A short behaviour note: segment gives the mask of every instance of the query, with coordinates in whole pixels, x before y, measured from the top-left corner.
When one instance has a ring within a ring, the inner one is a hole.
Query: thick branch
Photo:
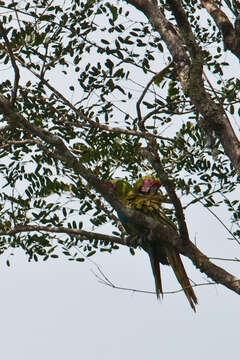
[[[169,196],[174,206],[175,210],[176,217],[179,225],[179,229],[182,240],[185,245],[190,241],[188,231],[182,206],[180,201],[176,194],[174,184],[171,182],[162,165],[156,149],[157,149],[157,144],[154,138],[150,138],[148,144],[147,148],[141,150],[142,154],[147,158],[157,172],[158,176],[162,183],[166,188]],[[137,110],[139,124],[139,128],[145,133],[145,128],[141,113],[141,104],[147,91],[149,87],[152,83],[156,77],[153,77],[149,82],[145,88],[138,101],[136,106]]]
[[[187,46],[188,49],[191,57],[194,62],[194,59],[199,58],[199,62],[202,63],[203,61],[201,58],[201,50],[198,44],[192,31],[192,29],[187,16],[182,6],[181,1],[177,0],[167,0],[167,4],[169,5],[170,9],[176,20],[179,30],[184,41]]]
[[[189,57],[185,49],[185,45],[182,39],[177,32],[175,28],[165,17],[158,6],[157,1],[153,0],[147,0],[143,1],[139,0],[125,0],[129,3],[136,7],[144,13],[149,20],[155,30],[160,33],[164,42],[165,42],[173,58],[173,62],[177,71],[180,80],[185,91],[187,91],[188,85],[187,83],[190,63]]]
[[[219,9],[216,3],[216,1],[210,0],[202,0],[201,3],[212,17],[221,32],[223,36],[223,38],[224,46],[225,50],[229,50],[234,54],[240,59],[240,53],[239,40],[238,40],[236,31],[233,26],[231,22],[223,11]]]
[[[182,243],[186,245],[190,242],[188,231],[186,223],[183,209],[180,201],[175,191],[175,187],[174,184],[169,178],[162,165],[159,157],[157,153],[154,151],[154,155],[148,150],[150,149],[142,149],[141,152],[149,161],[156,172],[163,185],[165,186],[168,194],[175,209],[175,214],[178,222],[180,235],[182,240]]]
[[[160,10],[156,1],[154,0],[125,0],[134,6],[144,13],[149,20],[155,30],[160,33],[172,56],[176,70],[184,92],[188,96],[189,96],[197,111],[203,116],[204,120],[201,124],[202,126],[208,134],[214,132],[219,139],[224,149],[226,154],[230,159],[233,165],[236,169],[240,169],[240,143],[229,121],[224,112],[223,108],[218,103],[214,102],[210,95],[205,91],[202,74],[203,66],[201,52],[196,52],[196,56],[191,58],[191,63],[185,48],[185,44],[182,39],[178,35],[174,27],[164,16]]]
[[[238,294],[240,294],[240,280],[220,267],[212,263],[207,256],[202,253],[193,243],[189,243],[189,245],[183,247],[180,251],[181,253],[191,259],[193,263],[200,271],[204,273],[213,280],[218,283],[224,284],[228,288],[232,290]]]

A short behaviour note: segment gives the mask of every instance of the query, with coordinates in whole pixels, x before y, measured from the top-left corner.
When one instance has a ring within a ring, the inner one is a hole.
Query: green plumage
[[[163,294],[160,267],[160,263],[171,266],[178,280],[181,285],[190,304],[195,312],[195,304],[197,304],[197,299],[184,268],[180,255],[173,246],[164,242],[158,240],[154,241],[153,235],[149,241],[148,237],[150,230],[138,224],[123,214],[118,213],[119,218],[128,233],[134,236],[138,235],[141,237],[142,247],[149,255],[155,282],[156,293],[158,297]],[[151,176],[146,176],[135,183],[134,187],[121,180],[116,181],[115,189],[117,195],[122,202],[127,206],[138,211],[140,211],[146,215],[151,217],[157,221],[164,225],[169,226],[177,232],[177,227],[165,214],[162,205],[163,202],[170,202],[162,193],[158,191],[161,185],[158,179]]]
[[[112,179],[110,182],[115,191],[117,196],[121,201],[125,202],[125,200],[127,197],[129,193],[129,192],[133,190],[132,186],[126,181],[122,179]]]

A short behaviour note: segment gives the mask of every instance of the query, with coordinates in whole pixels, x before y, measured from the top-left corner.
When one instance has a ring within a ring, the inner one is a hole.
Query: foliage
[[[127,177],[131,183],[146,173],[155,172],[151,164],[143,156],[140,149],[152,139],[165,169],[185,207],[194,207],[198,203],[213,210],[220,205],[228,210],[229,216],[226,226],[232,221],[232,236],[240,242],[240,202],[230,195],[239,187],[240,176],[231,163],[215,133],[207,134],[201,125],[202,116],[182,88],[169,52],[163,39],[141,13],[136,17],[133,8],[124,2],[95,0],[81,1],[51,2],[50,1],[0,2],[2,28],[0,49],[1,73],[5,77],[0,84],[1,94],[13,101],[15,110],[37,127],[63,139],[66,145],[84,165],[103,181],[113,177]],[[1,145],[0,150],[1,196],[0,253],[12,252],[14,248],[22,248],[31,260],[54,258],[60,255],[59,248],[71,260],[83,261],[83,254],[90,256],[97,251],[111,251],[119,246],[97,238],[81,237],[66,233],[61,235],[46,230],[53,228],[85,229],[90,232],[110,221],[117,224],[109,206],[90,184],[68,165],[63,154],[56,155],[54,147],[38,138],[32,132],[12,123],[2,111]],[[226,55],[221,32],[198,1],[183,1],[183,6],[194,34],[204,54],[205,89],[230,119],[233,127],[237,129],[236,116],[240,114],[239,101],[240,81],[231,69],[234,60],[231,54]],[[167,2],[160,1],[161,11],[168,20],[176,24]],[[32,225],[43,227],[39,230],[12,232],[20,227]],[[233,1],[232,12],[239,13],[239,5]],[[174,220],[174,211],[171,206],[167,211]]]

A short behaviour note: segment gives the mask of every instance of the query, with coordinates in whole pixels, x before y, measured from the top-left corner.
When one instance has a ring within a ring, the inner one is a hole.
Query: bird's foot
[[[140,236],[138,235],[134,235],[136,236],[128,236],[127,238],[127,242],[129,245],[130,246],[134,248],[137,248],[138,246],[142,246],[142,240]]]

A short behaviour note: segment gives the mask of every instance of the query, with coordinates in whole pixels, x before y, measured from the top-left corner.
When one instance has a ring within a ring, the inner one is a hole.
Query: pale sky
[[[220,360],[237,359],[239,355],[239,323],[240,317],[239,296],[222,286],[212,285],[195,288],[199,303],[196,314],[191,309],[183,293],[166,295],[162,301],[157,301],[155,295],[142,294],[109,288],[99,283],[91,270],[97,271],[94,265],[88,262],[82,263],[70,263],[66,257],[49,262],[28,263],[26,258],[20,251],[16,251],[9,269],[5,264],[5,256],[1,257],[0,303],[2,310],[0,325],[1,358],[5,360],[75,360],[79,359],[90,360],[100,359],[105,360],[168,360],[177,359],[192,360],[215,359]],[[136,256],[132,257],[126,247],[109,254],[98,254],[92,258],[115,285],[144,290],[154,290],[154,284],[148,257],[143,251],[138,250]],[[197,206],[186,213],[191,239],[209,256],[232,258],[240,257],[239,246],[228,240],[229,235],[219,223],[203,208]],[[166,266],[162,266],[163,288],[167,291],[179,289],[178,282]],[[184,263],[191,279],[199,283],[206,283],[206,277],[193,267],[190,261],[184,258]],[[234,262],[216,263],[239,277],[239,263]],[[111,230],[106,225],[104,232],[111,235]],[[56,77],[61,91],[64,84]],[[216,209],[220,216],[225,217],[220,209]]]
[[[162,301],[157,301],[155,295],[140,294],[113,289],[100,284],[92,273],[96,268],[90,263],[73,263],[64,258],[50,262],[28,263],[25,257],[18,255],[13,258],[13,265],[8,269],[4,264],[0,267],[2,273],[0,287],[2,312],[1,321],[1,355],[4,360],[40,360],[44,359],[73,360],[82,358],[90,360],[100,359],[109,360],[136,359],[140,360],[165,358],[170,360],[176,358],[187,360],[217,359],[222,360],[235,358],[239,352],[238,335],[238,325],[240,317],[239,306],[239,296],[222,286],[212,285],[195,288],[199,302],[196,315],[191,309],[183,294],[166,295]],[[152,291],[154,286],[148,258],[143,251],[139,251],[133,258],[125,248],[110,254],[96,255],[93,260],[99,264],[104,272],[116,285]],[[239,247],[231,255],[232,244],[227,245],[226,235],[221,228],[215,229],[214,221],[207,226],[202,226],[207,219],[200,210],[191,227],[197,239],[202,244],[199,248],[209,247],[206,243],[213,242],[208,255],[239,256]],[[162,270],[164,290],[174,290],[179,288],[176,280],[165,265]],[[185,262],[187,270],[193,280],[203,282],[205,278],[187,260]],[[239,276],[239,263],[228,264],[228,269]],[[219,249],[215,248],[218,242]]]

